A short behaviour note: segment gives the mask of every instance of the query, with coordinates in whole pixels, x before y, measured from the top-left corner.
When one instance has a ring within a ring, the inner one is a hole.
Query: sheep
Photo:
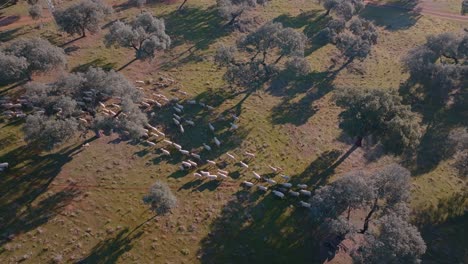
[[[305,184],[297,184],[297,187],[301,189],[306,189],[308,186]]]
[[[140,80],[136,80],[135,82],[139,84],[145,84],[145,82]]]
[[[301,190],[299,191],[302,195],[307,196],[309,196],[310,198],[311,194],[311,191],[305,190]]]
[[[194,176],[200,178],[202,177],[202,175],[198,173],[193,173]]]
[[[277,183],[275,180],[271,179],[268,178],[268,179],[265,180],[270,184],[273,185]]]
[[[2,162],[4,163],[0,163],[0,168],[8,168],[9,167],[9,163],[7,162]]]
[[[300,194],[301,193],[297,192],[291,190],[290,189],[289,194],[294,197],[298,197]]]
[[[187,92],[180,90],[176,91],[182,94],[187,96],[189,94]]]
[[[117,115],[116,114],[114,111],[110,110],[109,109],[109,113],[113,116]]]
[[[281,192],[277,191],[274,190],[273,193],[274,195],[282,199],[282,197],[283,199],[285,195]]]
[[[210,110],[213,110],[215,108],[209,105],[206,105],[206,108]]]
[[[238,118],[235,114],[230,115],[233,117],[235,121],[238,121],[239,120],[239,116]]]
[[[190,168],[192,166],[191,163],[184,161],[182,161],[182,165],[185,167]]]
[[[226,153],[227,156],[232,159],[236,161],[236,160],[235,156],[229,153]]]
[[[175,118],[180,121],[181,119],[182,118],[178,115],[174,113],[173,115],[174,117]]]
[[[205,171],[200,171],[200,172],[203,176],[207,176],[211,174],[210,173]]]
[[[190,155],[195,158],[201,160],[201,156],[195,153],[191,153]]]
[[[170,155],[170,152],[167,150],[163,148],[159,149],[162,151],[163,155]]]
[[[150,136],[155,136],[153,137],[159,138],[159,135],[156,133],[150,132]]]
[[[199,165],[197,163],[191,160],[187,160],[187,162],[189,162],[193,167],[197,167]]]
[[[110,105],[120,110],[121,109],[120,105],[113,103]]]
[[[210,129],[210,130],[214,132],[215,130],[214,126],[210,123],[208,125]]]
[[[186,100],[187,104],[195,105],[197,103],[196,100],[187,100],[187,102]]]
[[[13,104],[11,103],[5,103],[1,105],[3,106],[1,107],[8,109],[13,108]]]
[[[182,146],[173,142],[172,144],[175,148],[179,150],[182,149]]]
[[[162,104],[156,101],[155,104],[158,108],[161,108],[162,106]]]
[[[286,175],[281,175],[281,177],[287,181],[291,180],[290,179],[290,177]]]
[[[146,140],[146,143],[150,145],[150,146],[154,146],[157,144],[148,140]]]
[[[230,173],[227,171],[223,171],[225,170],[218,169],[218,173],[219,172],[223,174],[227,175]]]
[[[245,163],[241,161],[240,160],[240,165],[245,168],[249,168],[249,166]]]
[[[157,133],[162,136],[165,137],[165,134],[162,132],[158,130],[156,130],[156,134]]]
[[[246,151],[245,153],[244,151],[244,155],[245,155],[251,158],[255,158],[255,154],[251,153]]]
[[[211,147],[208,145],[204,143],[203,142],[203,146],[207,151],[211,151]]]
[[[216,165],[216,162],[211,160],[207,160],[207,164],[208,163],[212,165]]]
[[[177,125],[180,125],[179,119],[178,121],[176,118],[173,118],[173,122]]]
[[[188,156],[190,153],[190,152],[186,150],[180,149],[179,151],[183,154]]]
[[[224,179],[228,179],[228,176],[222,173],[218,173],[217,175],[222,178]]]
[[[141,102],[141,105],[145,107],[150,107],[151,105],[145,102]]]
[[[199,105],[203,107],[205,107],[205,104],[201,102],[199,102]]]
[[[184,108],[183,106],[177,103],[176,102],[175,107],[176,107],[180,109],[181,110],[185,109]]]
[[[302,207],[309,208],[311,207],[311,204],[303,201],[301,201],[299,202]]]
[[[222,144],[221,143],[217,138],[218,137],[214,137],[214,141],[215,143],[218,147]]]
[[[179,128],[181,133],[184,133],[185,131],[182,125],[180,123]]]
[[[281,183],[282,186],[286,188],[291,188],[292,186],[292,184],[290,183]]]
[[[277,173],[278,172],[278,168],[276,168],[270,165],[267,166],[275,173]]]
[[[251,182],[245,181],[243,181],[243,183],[245,186],[250,188],[251,187],[255,185]]]
[[[254,177],[257,179],[261,179],[261,177],[258,173],[254,172],[253,173]]]
[[[16,112],[16,117],[19,118],[23,118],[27,116],[25,113],[20,112]]]
[[[210,175],[212,174],[206,176],[206,177],[211,180],[213,180],[217,179],[217,175]]]
[[[194,122],[190,120],[186,120],[185,122],[189,125],[193,126],[196,124]]]
[[[231,123],[230,122],[231,125],[230,130],[234,130],[238,129],[238,125]]]
[[[175,144],[173,142],[165,139],[163,141],[168,144]]]
[[[268,187],[262,186],[258,186],[258,189],[265,192],[268,191]]]
[[[182,110],[176,107],[173,107],[174,110],[178,113],[182,113]]]

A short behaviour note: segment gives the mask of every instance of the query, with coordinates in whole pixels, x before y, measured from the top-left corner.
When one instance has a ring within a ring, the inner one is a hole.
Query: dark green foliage
[[[25,57],[18,57],[17,56],[4,54],[3,52],[0,52],[0,82],[3,83],[19,80],[27,76],[26,71],[27,73],[28,63]]]
[[[61,30],[71,35],[76,35],[86,36],[86,31],[93,33],[97,32],[100,27],[100,23],[104,17],[112,12],[112,8],[111,8],[105,4],[100,0],[82,0],[81,2],[73,4],[66,9],[60,10],[54,12],[55,19]]]
[[[29,14],[30,15],[32,19],[36,20],[42,17],[42,6],[39,4],[33,4],[35,5],[30,5],[28,10]]]
[[[337,104],[346,110],[340,114],[340,127],[350,136],[363,138],[371,135],[375,137],[383,144],[387,151],[395,153],[400,153],[407,149],[411,149],[418,145],[419,140],[421,136],[421,130],[418,121],[418,117],[411,111],[409,106],[402,103],[402,99],[395,90],[369,89],[342,89],[337,91],[336,96],[336,100]]]
[[[148,194],[143,198],[144,203],[150,205],[152,210],[158,214],[163,215],[169,213],[172,209],[176,207],[177,203],[177,199],[172,192],[168,186],[164,183],[158,180],[150,189]]]
[[[269,0],[217,0],[217,4],[219,15],[229,21],[227,25],[232,25],[236,23],[239,17],[246,11],[257,6],[258,5],[262,5],[266,4]]]
[[[347,20],[351,19],[354,15],[358,14],[364,7],[364,2],[361,0],[320,0],[327,11],[326,15],[330,14],[331,13],[337,16],[346,20]]]
[[[145,12],[137,16],[131,25],[126,24],[120,21],[115,22],[110,28],[108,34],[106,34],[104,41],[107,47],[116,46],[130,48],[134,48],[136,58],[141,59],[153,58],[156,51],[168,49],[171,44],[171,39],[166,33],[164,20],[153,17],[150,13]]]
[[[13,42],[4,49],[4,53],[8,55],[15,56],[19,58],[25,58],[28,64],[28,66],[24,74],[30,77],[34,73],[46,72],[58,67],[64,66],[66,63],[66,57],[63,49],[52,45],[46,40],[39,38],[31,38],[29,39],[20,39]]]
[[[461,4],[461,14],[464,15],[467,13],[468,13],[468,0],[463,0]]]

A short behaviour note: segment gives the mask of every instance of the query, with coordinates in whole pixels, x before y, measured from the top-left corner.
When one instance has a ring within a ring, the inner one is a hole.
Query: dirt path
[[[365,3],[372,6],[392,8],[404,10],[413,11],[413,10],[422,14],[432,15],[451,20],[464,22],[468,22],[468,16],[457,15],[452,13],[442,11],[433,5],[433,1],[429,0],[424,0],[419,3],[416,7],[410,8],[403,6],[395,4],[382,4],[375,1],[367,0]]]

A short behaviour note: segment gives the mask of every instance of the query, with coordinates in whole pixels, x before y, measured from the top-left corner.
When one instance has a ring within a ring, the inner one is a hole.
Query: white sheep
[[[87,148],[91,145],[88,143],[86,143],[82,145],[83,148]]]
[[[245,181],[243,181],[243,183],[245,186],[250,188],[251,187],[255,185],[251,182]]]
[[[199,165],[197,163],[191,160],[187,160],[187,162],[189,162],[193,167],[197,167]]]
[[[215,108],[209,105],[206,105],[206,107],[208,110],[212,110]]]
[[[210,129],[210,130],[214,132],[215,130],[214,126],[210,123],[208,125]]]
[[[274,195],[282,199],[282,197],[283,199],[285,195],[281,192],[279,191],[274,190],[273,193]]]
[[[185,109],[184,108],[183,106],[177,103],[174,105],[181,110]]]
[[[180,123],[179,128],[181,133],[184,133],[185,131],[182,125]]]
[[[161,148],[161,150],[163,153],[163,155],[170,155],[170,152],[167,150],[163,148]]]
[[[172,144],[175,148],[179,150],[182,149],[182,146],[178,144],[173,142]]]
[[[198,173],[193,173],[194,176],[200,178],[202,177],[202,175]]]
[[[179,119],[178,121],[176,118],[173,118],[173,122],[177,125],[180,125]]]
[[[222,173],[220,173],[216,174],[221,178],[226,179],[228,179],[228,176]]]
[[[140,80],[136,80],[135,82],[139,84],[145,84],[145,82]]]
[[[145,107],[150,107],[151,105],[145,102],[141,102],[141,105]]]
[[[255,158],[255,154],[251,153],[246,151],[247,152],[244,152],[245,155],[251,158]]]
[[[168,144],[174,144],[172,141],[164,139],[163,141]]]
[[[182,165],[188,168],[190,168],[192,166],[191,163],[184,161],[182,161]]]
[[[154,146],[157,144],[151,141],[147,140],[146,139],[146,143],[150,145],[150,146]]]
[[[234,124],[235,123],[230,123],[231,125],[230,130],[234,130],[238,129],[238,125]]]
[[[214,137],[214,141],[215,143],[218,147],[222,144],[221,143],[217,138],[218,137]]]
[[[258,186],[258,189],[265,192],[268,190],[268,187],[262,186]]]
[[[278,168],[276,168],[270,165],[267,166],[275,173],[277,173],[278,172]]]
[[[235,156],[229,153],[226,153],[226,155],[230,158],[234,160],[236,160]]]
[[[187,103],[192,105],[196,104],[196,101],[194,100],[188,100]]]
[[[97,103],[101,106],[101,107],[106,108],[106,105],[104,103],[100,102]]]
[[[199,105],[203,107],[205,107],[205,104],[201,102],[199,102]]]
[[[4,163],[0,163],[0,168],[8,168],[9,167],[9,163],[7,162],[2,162]]]
[[[191,156],[197,159],[201,160],[201,156],[195,153],[191,153]]]
[[[211,174],[210,173],[205,171],[200,171],[200,172],[203,176],[207,176]]]
[[[217,179],[217,175],[210,175],[212,174],[206,176],[206,177],[211,180],[213,180]]]
[[[270,184],[273,185],[277,183],[275,180],[271,179],[268,178],[268,179],[265,180]]]
[[[174,117],[175,118],[180,121],[181,119],[182,118],[178,115],[174,113],[173,115]]]
[[[189,125],[193,126],[196,124],[194,122],[190,120],[186,120],[185,122]]]
[[[156,134],[157,133],[162,136],[165,137],[165,134],[162,132],[158,130],[156,130]]]
[[[211,151],[211,147],[204,143],[203,144],[204,148],[208,151]]]
[[[309,208],[311,207],[311,204],[303,201],[301,201],[299,202],[302,207]]]
[[[233,117],[235,121],[238,121],[239,120],[239,116],[238,118],[235,114],[230,115]]]
[[[180,149],[179,151],[183,154],[188,156],[190,153],[190,152],[186,150]]]
[[[216,165],[216,162],[211,160],[207,160],[207,164],[208,163],[212,165]]]
[[[297,184],[297,187],[301,189],[306,189],[308,186],[305,184]]]
[[[254,177],[257,179],[261,179],[261,177],[258,173],[254,172],[253,173]]]
[[[291,188],[292,186],[292,184],[290,183],[281,183],[282,186],[286,188]]]
[[[245,168],[249,168],[249,166],[245,163],[241,161],[240,160],[240,165]]]
[[[218,173],[219,172],[223,174],[228,175],[229,173],[229,172],[224,170],[218,169]]]
[[[291,190],[290,189],[289,194],[294,197],[298,197],[300,194],[301,193],[297,192]]]
[[[182,113],[182,110],[176,107],[173,107],[174,110],[178,113]]]
[[[281,177],[287,181],[291,180],[290,179],[290,177],[286,175],[281,175]]]
[[[301,190],[299,191],[302,195],[307,196],[309,196],[310,198],[311,194],[311,191],[305,190]]]

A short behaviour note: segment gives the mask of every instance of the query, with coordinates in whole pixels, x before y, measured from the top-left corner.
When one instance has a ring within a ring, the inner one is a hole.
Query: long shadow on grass
[[[72,198],[78,194],[74,189],[68,189],[63,191],[43,200],[36,206],[31,205],[36,199],[48,190],[48,187],[53,180],[60,172],[63,165],[72,160],[72,156],[82,149],[80,144],[79,146],[66,148],[56,153],[44,155],[43,156],[36,152],[25,146],[20,147],[0,156],[0,160],[8,162],[11,168],[0,177],[0,209],[2,220],[0,223],[0,245],[6,242],[9,236],[26,232],[35,228],[46,222],[59,211],[58,210]]]
[[[401,0],[392,4],[384,5],[376,5],[368,4],[360,14],[360,16],[364,18],[373,22],[378,26],[384,27],[387,30],[394,31],[407,29],[415,25],[421,16],[416,8],[418,1],[408,0]]]
[[[28,31],[24,30],[24,26],[22,26],[20,27],[0,32],[0,42],[7,42],[16,38],[20,36],[24,35],[28,33]]]
[[[202,263],[267,263],[313,263],[317,263],[319,252],[313,250],[319,248],[316,228],[309,219],[307,210],[294,207],[298,202],[297,198],[291,198],[279,199],[269,192],[264,194],[242,190],[235,194],[234,198],[226,204],[220,215],[211,225],[209,235],[202,240],[199,252]]]
[[[89,255],[83,259],[75,263],[78,264],[90,264],[94,263],[98,264],[111,263],[116,263],[120,256],[129,251],[133,248],[132,242],[136,239],[140,237],[143,233],[142,231],[135,233],[132,230],[130,233],[128,227],[118,233],[115,237],[111,238],[105,240],[100,242],[94,247]]]

